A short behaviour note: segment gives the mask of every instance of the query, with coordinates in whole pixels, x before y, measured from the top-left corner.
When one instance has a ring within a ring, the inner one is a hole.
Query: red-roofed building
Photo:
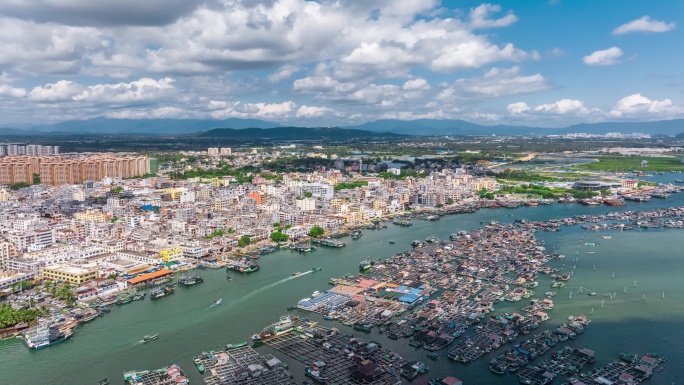
[[[136,285],[146,283],[156,279],[173,275],[173,271],[167,270],[159,270],[157,271],[141,275],[137,277],[128,280],[128,285]]]

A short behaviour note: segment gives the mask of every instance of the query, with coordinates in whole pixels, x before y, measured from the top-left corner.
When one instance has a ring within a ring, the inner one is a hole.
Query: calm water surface
[[[251,335],[284,314],[287,306],[317,290],[326,291],[328,279],[357,271],[359,262],[369,257],[385,258],[410,247],[410,241],[433,235],[444,238],[456,230],[473,229],[492,220],[510,222],[517,218],[536,219],[560,218],[583,213],[594,213],[684,205],[684,192],[670,198],[616,208],[561,205],[526,207],[510,210],[484,210],[471,214],[448,216],[433,222],[415,220],[410,229],[392,226],[382,231],[365,231],[363,237],[356,241],[346,239],[347,247],[335,250],[322,248],[306,255],[282,251],[260,258],[261,271],[245,276],[218,270],[206,270],[200,273],[206,277],[205,283],[190,288],[178,287],[174,295],[155,301],[136,302],[115,309],[105,317],[78,327],[72,340],[41,351],[31,351],[19,340],[0,343],[0,384],[94,384],[107,376],[113,384],[122,383],[122,372],[133,369],[155,369],[175,362],[185,370],[194,385],[204,383],[192,362],[192,356],[204,350],[218,350],[228,343],[247,341]],[[551,262],[554,266],[566,272],[574,270],[572,281],[553,298],[556,306],[546,327],[553,327],[565,321],[569,315],[585,314],[593,320],[587,332],[573,342],[573,346],[594,348],[600,365],[614,359],[621,352],[638,353],[655,352],[668,358],[665,369],[649,381],[654,384],[684,383],[684,351],[679,343],[684,337],[684,289],[681,278],[684,268],[684,233],[680,230],[638,230],[627,232],[587,232],[578,227],[564,227],[559,233],[537,233],[547,246],[566,255],[565,259]],[[516,384],[516,377],[510,375],[501,377],[490,374],[487,364],[492,355],[486,356],[468,366],[447,361],[445,349],[439,361],[429,363],[431,370],[427,377],[454,375],[471,384]],[[406,340],[392,341],[374,331],[366,340],[373,339],[409,358],[426,361],[426,350],[410,348]],[[496,312],[518,310],[528,303],[524,300],[517,303],[500,303]],[[160,339],[148,344],[137,343],[144,335],[160,333]],[[302,379],[303,367],[287,357],[296,378]],[[541,275],[537,298],[548,290],[548,277]],[[294,271],[307,271],[316,266],[323,266],[323,271],[292,277]],[[648,178],[665,182],[680,178],[680,173]],[[593,298],[579,292],[580,287],[598,293]],[[219,308],[208,308],[220,296],[224,302]],[[599,242],[599,248],[586,248],[583,242]],[[328,323],[350,333],[351,329],[336,323]],[[260,347],[260,354],[270,353],[270,347]],[[615,300],[610,300],[605,293],[616,293]],[[612,239],[603,239],[601,235],[611,235]]]

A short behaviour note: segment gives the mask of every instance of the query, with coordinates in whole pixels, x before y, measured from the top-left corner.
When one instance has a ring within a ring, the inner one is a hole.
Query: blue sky
[[[684,1],[541,0],[492,2],[420,0],[322,0],[317,2],[298,0],[99,0],[8,0],[0,3],[0,87],[1,125],[8,126],[107,116],[114,118],[255,118],[298,125],[344,125],[380,119],[462,119],[484,124],[519,124],[543,126],[563,126],[581,122],[658,120],[684,118],[684,52],[681,48]]]

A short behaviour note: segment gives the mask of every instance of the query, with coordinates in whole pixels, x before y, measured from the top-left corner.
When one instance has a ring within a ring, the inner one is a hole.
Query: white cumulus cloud
[[[413,79],[409,80],[403,84],[402,89],[406,91],[413,91],[430,89],[430,86],[426,79],[422,78],[416,78],[418,79]]]
[[[23,97],[27,95],[27,91],[25,89],[21,88],[14,87],[10,85],[4,84],[0,84],[0,96],[8,96],[10,97],[19,98]]]
[[[633,20],[625,24],[619,26],[612,31],[613,35],[618,35],[636,32],[655,33],[667,32],[676,28],[676,24],[673,22],[669,23],[657,20],[651,20],[649,16],[642,16],[641,18]]]
[[[296,117],[303,118],[321,117],[322,116],[334,113],[334,110],[326,107],[322,107],[302,105],[296,112]]]
[[[291,101],[287,101],[279,103],[253,103],[231,102],[210,100],[207,107],[211,110],[209,114],[212,118],[220,119],[229,118],[261,118],[272,119],[285,118],[291,116],[296,107],[295,103]]]
[[[268,80],[272,83],[278,83],[282,81],[290,79],[292,75],[300,70],[299,67],[292,65],[287,64],[281,67],[275,72],[268,76]]]
[[[101,84],[90,86],[84,89],[83,92],[73,97],[73,101],[109,102],[124,103],[139,101],[156,100],[166,93],[176,89],[173,85],[174,79],[169,77],[158,80],[148,78],[144,78],[128,83]]]
[[[497,97],[507,95],[535,92],[547,89],[549,86],[544,76],[538,73],[531,75],[521,75],[519,67],[515,66],[510,68],[501,68],[495,67],[489,70],[481,77],[466,78],[457,80],[454,84],[443,89],[438,96],[439,99],[446,99],[457,96],[464,97]]]
[[[496,13],[501,11],[501,6],[486,3],[474,8],[471,8],[469,16],[471,25],[475,28],[505,27],[517,22],[517,17],[511,12],[507,13],[506,16],[496,19],[490,19],[491,14]]]
[[[619,59],[623,54],[622,50],[618,47],[614,47],[616,46],[603,50],[598,50],[588,55],[583,58],[584,63],[591,66],[602,65],[611,65],[619,63]]]
[[[507,106],[507,112],[511,115],[520,115],[525,113],[531,110],[528,104],[524,102],[515,102],[517,103],[512,103]]]
[[[684,113],[684,107],[674,105],[674,104],[670,99],[656,100],[652,100],[640,94],[634,94],[627,96],[618,101],[614,108],[610,112],[610,116],[619,117],[631,115],[674,115]]]
[[[28,95],[30,99],[42,102],[46,102],[69,101],[84,91],[85,87],[75,82],[66,80],[61,80],[55,83],[51,83],[41,86],[34,87]]]
[[[548,104],[543,104],[536,106],[534,110],[537,112],[544,113],[563,115],[572,114],[585,114],[589,112],[589,109],[587,109],[582,101],[574,99],[562,99],[554,103]]]

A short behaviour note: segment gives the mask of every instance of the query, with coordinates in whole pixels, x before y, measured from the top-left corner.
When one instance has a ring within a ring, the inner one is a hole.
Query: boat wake
[[[308,271],[302,273],[295,276],[289,276],[285,278],[265,286],[263,286],[234,301],[231,301],[229,305],[230,306],[240,303],[262,292],[270,289],[281,284],[291,280],[296,279],[309,274],[313,273],[313,271]]]
[[[302,273],[295,276],[288,276],[288,277],[262,287],[252,292],[243,298],[243,299],[276,286],[288,281],[301,277],[305,275],[313,273],[311,272],[313,271],[308,271]]]

